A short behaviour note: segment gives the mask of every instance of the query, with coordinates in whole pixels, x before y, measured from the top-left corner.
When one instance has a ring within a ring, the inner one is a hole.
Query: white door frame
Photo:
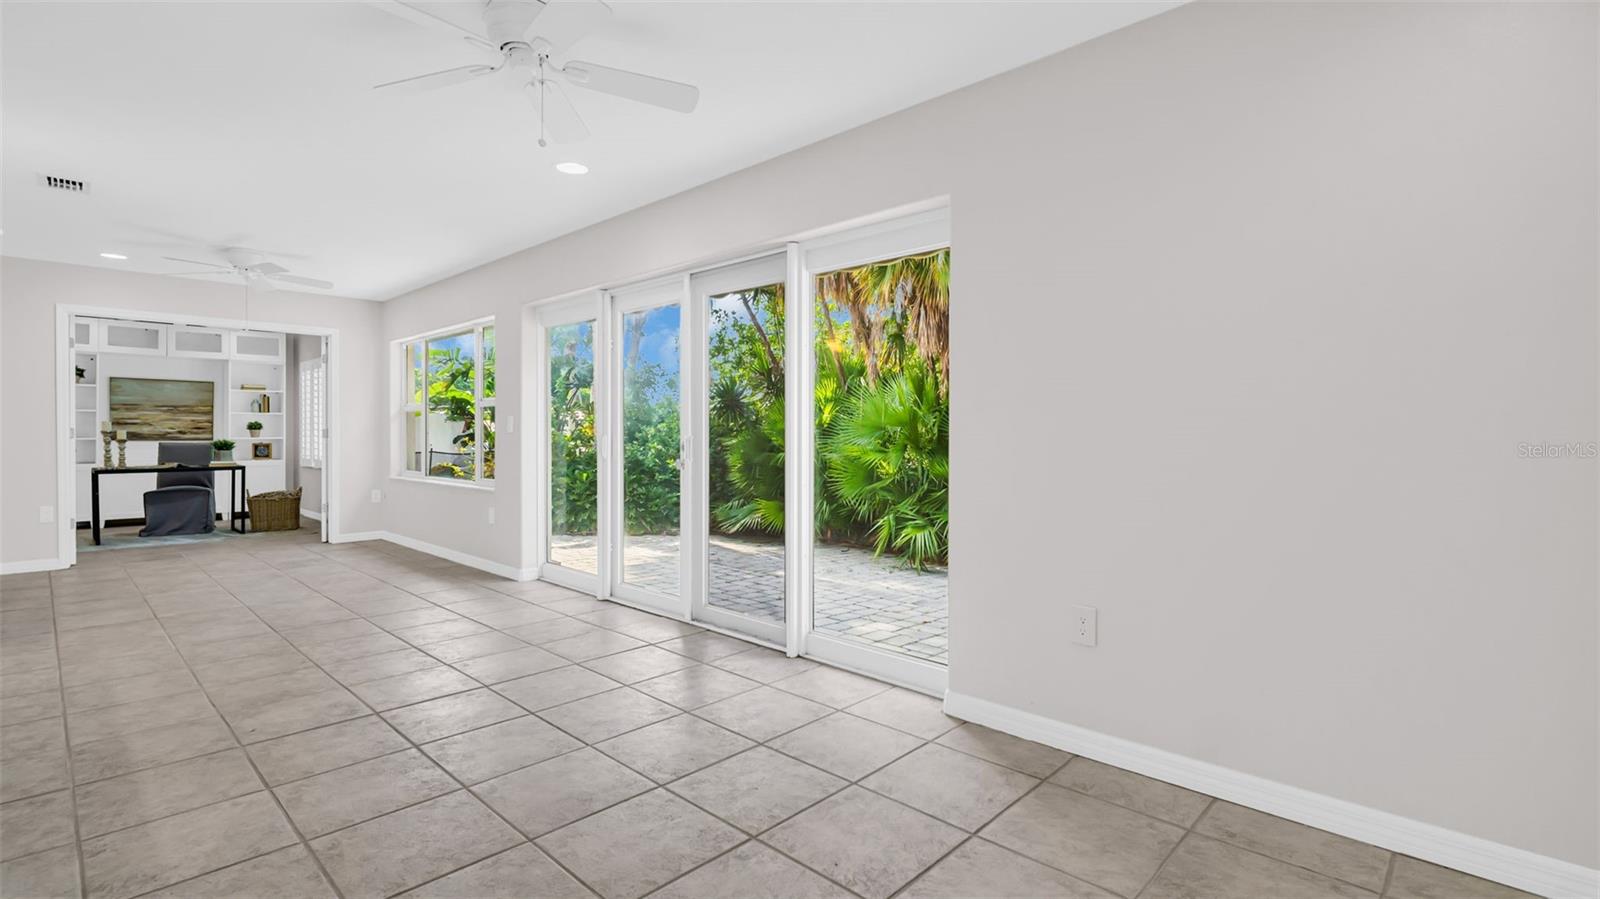
[[[538,307],[535,311],[533,333],[535,351],[532,355],[540,369],[536,381],[540,388],[536,398],[534,439],[543,441],[545,449],[536,456],[543,462],[533,482],[541,485],[537,533],[539,578],[602,598],[610,597],[608,533],[611,488],[604,474],[609,464],[611,429],[606,418],[608,404],[605,399],[609,383],[605,361],[608,357],[609,328],[603,310],[603,292],[594,291]],[[585,321],[592,322],[592,349],[594,360],[594,375],[591,390],[595,408],[597,471],[596,572],[590,573],[565,566],[551,560],[550,551],[551,504],[553,484],[549,469],[552,460],[549,454],[550,428],[549,335],[552,328]]]
[[[793,653],[789,643],[787,622],[792,616],[794,581],[794,519],[787,515],[785,523],[785,619],[780,622],[760,619],[710,605],[709,526],[710,521],[709,496],[709,331],[710,301],[712,297],[774,283],[788,283],[787,253],[780,251],[766,256],[694,273],[688,279],[689,335],[683,343],[691,348],[690,413],[686,427],[693,435],[693,445],[700,450],[693,453],[693,490],[687,491],[695,503],[695,530],[685,544],[693,549],[685,553],[694,576],[689,585],[690,619],[777,645],[783,645]],[[787,414],[794,363],[787,347],[792,340],[786,309],[785,349],[786,409]]]
[[[70,373],[75,363],[72,343],[72,318],[78,316],[127,320],[182,326],[187,325],[320,336],[325,339],[327,366],[325,373],[326,417],[329,427],[323,473],[323,492],[329,507],[323,524],[324,540],[333,539],[342,533],[338,525],[341,506],[337,489],[339,477],[338,452],[342,442],[336,367],[339,349],[339,329],[307,325],[187,315],[116,307],[102,307],[73,304],[56,304],[55,366],[56,370],[58,560],[63,568],[77,563],[76,522],[76,460],[72,438],[73,418]]]

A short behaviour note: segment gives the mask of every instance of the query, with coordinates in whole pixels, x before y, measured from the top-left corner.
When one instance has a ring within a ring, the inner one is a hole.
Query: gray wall
[[[1596,440],[1596,6],[1592,4],[1214,4],[1189,5],[1027,67],[397,299],[385,306],[386,337],[394,338],[492,313],[499,318],[501,414],[532,420],[522,385],[522,310],[529,301],[720,255],[943,194],[954,215],[951,689],[1073,724],[1590,867],[1597,865],[1596,461],[1519,458],[1520,442]],[[519,467],[503,463],[495,493],[392,481],[385,516],[389,530],[516,567],[533,561]],[[1072,603],[1099,606],[1101,646],[1088,650],[1065,641]],[[525,428],[500,434],[501,459],[517,460]]]

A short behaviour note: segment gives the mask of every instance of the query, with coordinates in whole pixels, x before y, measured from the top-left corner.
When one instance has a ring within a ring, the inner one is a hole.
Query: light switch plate
[[[1071,620],[1071,642],[1082,645],[1092,647],[1097,645],[1097,620],[1098,614],[1096,608],[1087,606],[1074,606],[1073,611],[1073,616]]]

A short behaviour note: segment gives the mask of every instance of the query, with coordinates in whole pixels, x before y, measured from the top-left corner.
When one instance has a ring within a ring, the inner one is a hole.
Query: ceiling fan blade
[[[248,266],[247,267],[250,271],[261,275],[269,275],[285,273],[289,270],[273,262],[264,262]]]
[[[612,15],[612,9],[601,0],[549,0],[535,23],[534,34],[552,45],[558,53],[566,53],[574,45],[608,22]]]
[[[163,256],[162,258],[168,261],[172,261],[194,265],[205,266],[226,271],[231,271],[231,266],[216,263],[186,259],[177,257],[169,257]]]
[[[543,92],[541,97],[541,82],[536,81],[527,85],[529,100],[535,104],[537,112],[542,111],[544,128],[555,143],[575,143],[586,139],[590,133],[582,119],[559,84],[547,80],[542,83]]]
[[[483,34],[463,26],[451,20],[431,12],[417,5],[401,0],[366,0],[369,4],[397,17],[405,19],[419,25],[459,37],[463,37],[477,44],[492,50],[496,49]]]
[[[411,92],[419,92],[441,88],[469,81],[477,77],[498,71],[498,67],[478,64],[474,64],[411,77],[376,85],[372,89],[395,89]]]
[[[163,276],[203,276],[207,277],[224,276],[229,274],[225,272],[218,272],[204,271],[200,272],[191,271],[177,272],[151,273]]]
[[[578,87],[684,113],[692,112],[698,103],[699,91],[695,86],[587,62],[573,60],[560,69],[568,82]]]
[[[330,289],[334,286],[332,282],[311,278],[286,274],[264,274],[264,278],[273,281],[279,281],[287,283],[323,289]]]

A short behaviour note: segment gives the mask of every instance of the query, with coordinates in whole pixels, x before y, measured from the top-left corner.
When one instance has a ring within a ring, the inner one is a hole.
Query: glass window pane
[[[412,405],[421,405],[423,401],[424,378],[423,373],[423,342],[408,343],[405,348],[405,356],[410,389],[405,402]]]
[[[482,479],[491,480],[495,478],[495,406],[491,405],[482,407],[482,419],[483,460]]]
[[[679,416],[680,406],[679,363],[680,308],[677,304],[624,314],[622,321],[623,465],[623,581],[669,595],[679,593],[680,445]]]
[[[784,384],[784,285],[773,284],[711,297],[709,313],[709,471],[710,513],[708,605],[779,623],[785,619],[784,572],[785,435]]]
[[[477,407],[475,370],[476,338],[474,331],[428,340],[426,347],[427,372],[426,397],[427,475],[434,477],[475,480],[475,419]]]
[[[819,632],[860,641],[922,660],[946,665],[948,528],[949,346],[949,249],[820,275],[816,283],[815,333],[816,347],[815,409],[816,435],[814,574],[814,628]]]
[[[495,329],[493,325],[486,325],[483,329],[483,398],[491,398],[495,397]]]
[[[423,417],[420,411],[404,412],[405,446],[405,467],[407,471],[422,472],[422,462],[425,451],[425,441],[423,427]]]
[[[552,327],[548,332],[550,437],[551,441],[549,561],[576,570],[598,574],[596,532],[598,476],[594,395],[594,324],[593,320]]]

